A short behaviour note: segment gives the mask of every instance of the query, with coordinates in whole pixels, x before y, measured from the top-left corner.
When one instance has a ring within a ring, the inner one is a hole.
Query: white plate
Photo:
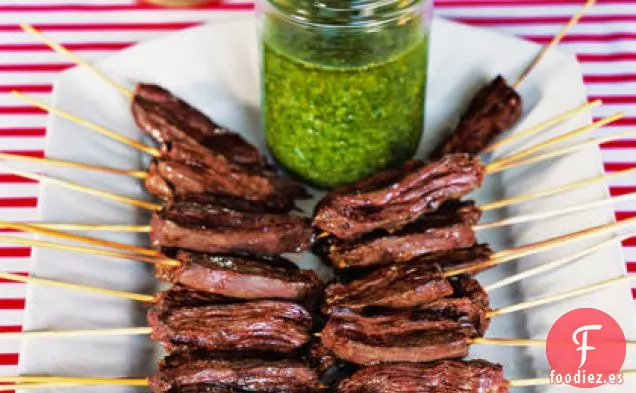
[[[190,29],[130,48],[97,63],[108,74],[130,85],[139,80],[161,84],[198,107],[220,123],[242,132],[247,139],[265,150],[258,119],[259,88],[257,38],[253,19],[242,19]],[[537,52],[538,46],[517,39],[436,19],[433,29],[425,136],[420,154],[447,128],[475,90],[498,73],[515,77]],[[23,342],[20,361],[21,373],[29,374],[91,375],[100,376],[145,376],[152,372],[157,351],[147,338],[109,338],[37,340]],[[30,286],[25,329],[61,329],[138,326],[145,324],[143,307],[136,303],[36,286]],[[35,252],[32,271],[35,275],[124,290],[150,293],[157,289],[149,268],[138,263],[41,249]],[[132,122],[128,103],[117,92],[84,69],[73,69],[63,73],[55,85],[53,104],[134,138],[143,138]],[[586,98],[578,65],[573,57],[553,51],[520,89],[526,101],[527,117],[520,123],[523,127],[582,103]],[[488,337],[545,337],[550,324],[562,313],[582,305],[597,307],[611,313],[633,339],[633,306],[627,285],[617,285],[611,289],[577,300],[503,317],[493,321]],[[589,149],[541,166],[490,178],[474,198],[482,202],[599,174],[603,170],[598,149]],[[47,156],[125,168],[139,168],[145,159],[137,151],[56,117],[51,117],[48,126]],[[617,243],[566,269],[493,294],[492,303],[494,307],[517,302],[527,295],[537,296],[618,275],[625,269],[620,248]],[[40,210],[42,220],[87,223],[144,223],[148,214],[133,208],[44,184],[41,191]],[[603,208],[560,219],[498,231],[480,233],[481,240],[490,242],[497,250],[613,220],[611,209]],[[475,347],[472,355],[504,363],[508,378],[529,377],[546,374],[547,366],[542,351],[527,351],[522,348]],[[126,195],[147,198],[140,182],[128,178],[66,169],[46,169],[49,174]],[[547,210],[608,197],[604,185],[522,206],[500,214],[517,214],[528,211]],[[535,261],[530,259],[498,268],[483,275],[484,282],[491,282]],[[545,138],[590,121],[590,114],[584,114],[544,134]],[[580,248],[582,244],[595,244],[599,239],[540,255],[540,261],[546,261]],[[120,234],[106,237],[135,244],[146,244],[144,237]],[[620,391],[636,391],[636,378],[632,378]],[[311,256],[304,255],[303,266],[319,267]],[[129,392],[135,389],[103,387],[102,392]],[[545,387],[545,391],[570,392],[572,388]],[[606,387],[597,390],[605,392],[616,391]],[[490,214],[486,220],[498,217]]]

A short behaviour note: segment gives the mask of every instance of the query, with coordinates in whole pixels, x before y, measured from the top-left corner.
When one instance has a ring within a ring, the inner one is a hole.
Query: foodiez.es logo
[[[626,355],[626,342],[624,334],[619,324],[608,314],[600,310],[589,308],[583,308],[570,311],[557,320],[548,334],[546,352],[548,360],[552,370],[549,377],[552,384],[565,384],[582,388],[590,388],[608,384],[623,384],[623,375],[619,373],[623,365]]]

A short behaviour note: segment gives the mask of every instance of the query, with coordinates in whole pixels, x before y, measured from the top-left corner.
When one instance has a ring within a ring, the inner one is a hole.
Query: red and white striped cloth
[[[46,114],[13,98],[9,93],[14,88],[46,101],[57,73],[72,65],[63,58],[21,31],[17,25],[21,22],[31,23],[89,60],[100,58],[142,40],[209,21],[231,17],[238,13],[251,11],[254,5],[249,2],[229,2],[192,9],[164,9],[127,0],[1,0],[0,5],[0,151],[42,156],[44,143]],[[565,39],[562,48],[577,54],[582,64],[590,98],[602,98],[605,105],[594,113],[600,117],[619,111],[627,112],[627,116],[600,133],[616,132],[636,125],[636,0],[600,0]],[[542,43],[548,42],[582,4],[584,0],[437,0],[436,14],[477,26],[495,29]],[[38,188],[36,183],[14,176],[0,173],[0,220],[36,220]],[[0,281],[0,332],[20,331],[26,295],[25,285]],[[636,139],[611,142],[602,147],[607,172],[636,167]],[[30,248],[0,245],[0,270],[28,275]],[[0,374],[15,374],[19,355],[17,343],[0,343]],[[636,175],[612,182],[611,189],[613,195],[636,191]],[[636,239],[624,243],[630,272],[636,272]],[[617,214],[618,219],[636,216],[636,204],[623,204]]]

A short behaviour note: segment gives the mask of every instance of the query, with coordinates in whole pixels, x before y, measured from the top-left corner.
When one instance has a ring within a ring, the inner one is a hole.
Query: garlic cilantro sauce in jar
[[[286,168],[315,185],[327,188],[351,182],[373,173],[387,166],[410,158],[417,149],[422,132],[427,68],[428,38],[431,8],[430,0],[261,0],[259,7],[261,27],[262,117],[267,143],[277,160]]]

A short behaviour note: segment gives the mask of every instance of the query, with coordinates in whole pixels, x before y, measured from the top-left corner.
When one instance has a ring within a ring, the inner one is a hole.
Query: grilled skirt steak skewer
[[[139,128],[160,144],[169,144],[173,142],[180,142],[195,148],[217,152],[223,155],[230,161],[242,165],[253,167],[270,168],[265,159],[255,147],[238,134],[220,126],[207,117],[200,111],[158,85],[138,83],[131,104],[133,117]]]
[[[414,222],[397,231],[389,233],[380,229],[354,240],[342,240],[332,236],[318,238],[313,248],[316,253],[329,261],[336,269],[359,268],[407,261],[420,256],[431,253],[469,247],[475,243],[475,236],[472,226],[481,218],[481,210],[475,206],[474,201],[448,201],[439,210],[424,215]]]
[[[151,244],[157,248],[178,248],[209,253],[231,253],[265,255],[273,255],[291,252],[299,252],[308,249],[313,238],[309,220],[298,216],[288,215],[261,214],[232,210],[222,206],[192,204],[188,203],[171,203],[161,212],[153,213],[150,234]]]
[[[164,281],[181,284],[195,290],[207,292],[229,297],[239,298],[248,300],[259,299],[284,299],[302,302],[311,302],[318,297],[322,288],[322,283],[313,270],[301,270],[292,262],[281,257],[259,257],[249,256],[204,254],[179,250],[176,254],[176,259],[182,262],[182,266],[176,267],[161,265],[156,265],[156,271],[157,277]]]
[[[484,167],[479,160],[468,155],[459,154],[446,156],[440,160],[426,164],[422,162],[407,162],[401,170],[390,169],[388,174],[378,174],[371,177],[378,182],[365,179],[348,187],[329,193],[318,205],[313,223],[314,226],[341,239],[351,239],[379,229],[394,231],[401,228],[425,214],[436,210],[446,201],[459,199],[480,186],[484,176]]]
[[[468,108],[461,116],[458,124],[451,134],[437,146],[431,154],[430,159],[439,159],[447,154],[462,153],[479,154],[485,148],[499,135],[513,126],[518,120],[522,111],[522,99],[513,87],[509,86],[503,77],[499,75],[487,85],[480,89],[470,102]]]
[[[150,380],[150,385],[154,393],[238,393],[243,392],[266,393],[312,393],[322,391],[317,373],[304,362],[299,360],[284,359],[256,354],[225,353],[189,352],[167,356],[159,363],[156,373]]]
[[[178,287],[166,294],[147,313],[149,326],[153,328],[151,338],[161,343],[168,352],[198,349],[214,351],[258,351],[292,355],[311,339],[312,317],[302,306],[286,301],[265,300],[245,301],[220,297]]]
[[[471,344],[470,339],[483,336],[489,325],[487,316],[489,303],[488,297],[476,280],[466,276],[451,281],[455,291],[452,297],[444,298],[409,309],[394,309],[380,308],[357,312],[351,309],[336,307],[330,309],[331,316],[320,334],[323,346],[343,360],[360,365],[368,365],[386,362],[425,362],[443,359],[461,358],[467,356]]]
[[[336,269],[363,268],[405,262],[426,254],[448,251],[460,248],[470,247],[476,243],[476,236],[470,225],[458,223],[440,227],[430,227],[419,221],[408,225],[401,230],[393,234],[364,237],[360,240],[349,242],[335,240],[329,247],[328,258]]]
[[[324,293],[323,313],[330,314],[332,308],[345,308],[356,311],[363,311],[368,308],[382,307],[399,308],[414,307],[447,297],[453,294],[454,290],[449,280],[444,277],[440,266],[421,263],[405,263],[407,264],[393,265],[375,270],[361,278],[347,283],[333,283],[327,286]]]
[[[414,307],[450,296],[457,290],[451,284],[458,282],[443,277],[444,270],[475,265],[487,261],[492,252],[487,245],[483,244],[469,248],[430,254],[405,263],[385,266],[358,274],[349,271],[347,275],[341,275],[340,282],[336,282],[327,286],[324,293],[323,313],[329,314],[332,307],[345,308],[357,311],[362,311],[368,308],[386,307],[393,308],[407,308]]]
[[[214,195],[245,199],[253,203],[263,204],[273,212],[284,213],[291,211],[294,207],[294,195],[285,194],[275,188],[270,179],[256,175],[244,174],[239,176],[235,173],[225,174],[218,173],[202,166],[172,161],[155,160],[150,164],[147,177],[144,182],[146,189],[153,195],[167,202],[176,199],[186,199],[191,195],[200,195],[199,199],[204,199]]]
[[[503,375],[503,369],[501,365],[488,362],[484,360],[458,361],[445,360],[432,363],[421,364],[407,363],[385,364],[363,368],[347,378],[341,381],[334,391],[338,393],[480,393],[508,393],[508,383]]]
[[[210,193],[261,201],[280,211],[290,211],[294,206],[294,200],[309,197],[306,191],[300,184],[277,174],[257,149],[238,134],[221,127],[198,110],[159,86],[147,84],[137,84],[132,101],[132,114],[139,128],[156,140],[161,147],[161,156],[155,159],[149,170],[149,177],[145,180],[148,191],[164,200],[189,194]]]
[[[272,211],[281,212],[288,212],[294,208],[294,199],[306,199],[309,195],[303,187],[290,179],[283,177],[268,169],[247,169],[229,161],[221,153],[211,152],[204,155],[185,143],[174,143],[169,147],[164,145],[161,150],[163,155],[151,162],[148,172],[148,176],[145,180],[146,187],[150,193],[165,201],[184,197],[188,195],[200,195],[204,197],[210,194],[244,199],[250,201],[259,202],[269,207]]]

